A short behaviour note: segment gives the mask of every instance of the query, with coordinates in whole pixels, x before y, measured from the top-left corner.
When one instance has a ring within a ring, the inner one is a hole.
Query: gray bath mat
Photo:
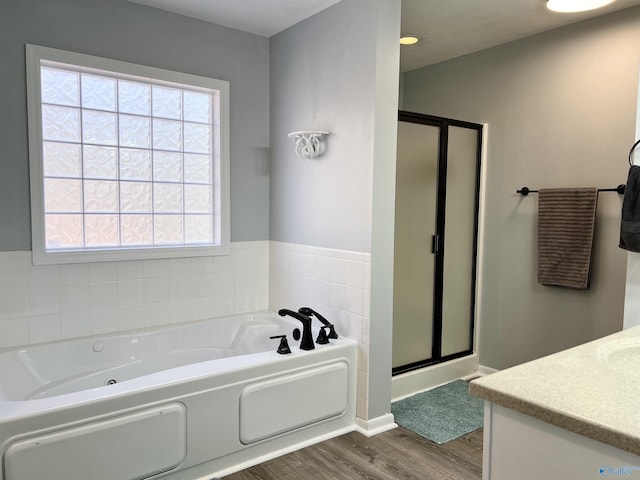
[[[469,394],[469,384],[460,379],[445,385],[392,403],[391,410],[397,424],[422,436],[438,444],[442,444],[473,431],[483,426],[483,401]]]

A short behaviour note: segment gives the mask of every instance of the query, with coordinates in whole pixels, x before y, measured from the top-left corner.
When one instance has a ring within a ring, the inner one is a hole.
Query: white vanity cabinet
[[[483,458],[483,480],[566,480],[583,480],[623,476],[630,478],[640,478],[640,457],[598,441],[591,439],[510,409],[485,401],[484,445]]]

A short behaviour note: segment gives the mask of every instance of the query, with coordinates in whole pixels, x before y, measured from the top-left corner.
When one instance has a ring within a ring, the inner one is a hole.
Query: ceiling
[[[560,14],[547,11],[544,0],[402,0],[402,32],[417,35],[421,40],[418,44],[401,47],[401,71],[411,70],[511,41],[589,18],[640,5],[640,0],[618,0],[606,7],[588,12],[573,14]],[[271,36],[335,4],[340,0],[130,0],[130,1],[154,7],[267,37]]]
[[[253,33],[261,36],[270,37],[291,26],[339,2],[341,0],[129,0],[133,2],[154,7],[217,24]]]
[[[546,9],[545,0],[402,0],[402,32],[416,34],[422,42],[408,46],[403,46],[401,50],[401,70],[406,71],[498,45],[592,17],[599,16],[640,4],[640,0],[618,0],[606,7],[588,12],[569,14],[554,13]]]

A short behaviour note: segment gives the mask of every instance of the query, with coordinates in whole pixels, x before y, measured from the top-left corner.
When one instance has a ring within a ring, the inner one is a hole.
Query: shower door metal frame
[[[470,355],[474,353],[475,308],[476,300],[476,280],[480,187],[480,178],[481,170],[483,125],[470,122],[423,114],[400,110],[398,114],[398,121],[422,124],[439,128],[438,166],[436,212],[436,228],[431,252],[435,255],[434,278],[432,354],[431,358],[392,368],[392,375],[396,375]],[[474,203],[474,214],[472,260],[471,272],[472,276],[470,296],[469,329],[469,348],[459,352],[442,356],[443,312],[443,282],[444,276],[445,240],[447,172],[449,127],[457,127],[476,130],[477,134],[476,157],[475,167],[476,171]]]

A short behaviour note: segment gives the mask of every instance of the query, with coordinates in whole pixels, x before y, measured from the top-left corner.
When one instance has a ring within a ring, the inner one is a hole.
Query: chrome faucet
[[[311,350],[315,348],[314,342],[313,340],[311,327],[312,319],[308,316],[304,314],[290,310],[286,309],[280,309],[278,312],[279,315],[283,317],[287,315],[291,316],[295,318],[301,322],[303,326],[303,330],[302,337],[300,345],[300,350]]]

